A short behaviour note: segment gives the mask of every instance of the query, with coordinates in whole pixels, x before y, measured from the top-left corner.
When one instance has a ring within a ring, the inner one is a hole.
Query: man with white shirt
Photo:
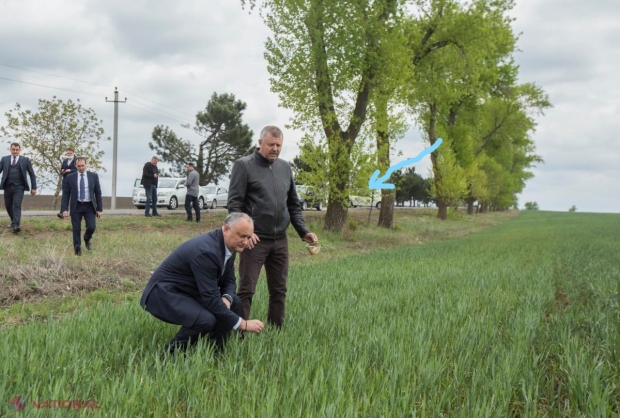
[[[20,233],[21,207],[25,191],[30,191],[31,196],[36,194],[36,176],[29,159],[20,155],[21,147],[19,143],[12,143],[10,146],[11,155],[3,157],[0,162],[0,172],[1,176],[0,185],[0,190],[4,190],[4,201],[6,210],[12,222],[6,227],[13,230],[14,233]],[[29,176],[31,185],[29,186],[27,179],[27,175]]]
[[[68,175],[77,171],[75,164],[74,148],[67,148],[66,153],[66,157],[63,161],[61,165],[62,184],[63,186]],[[60,219],[64,219],[63,215],[61,210],[57,215]]]
[[[183,351],[202,337],[206,336],[215,343],[217,348],[221,350],[231,330],[260,333],[265,326],[260,320],[245,320],[240,317],[241,302],[236,294],[236,280],[234,272],[234,262],[236,253],[244,250],[253,234],[253,223],[250,217],[243,213],[232,213],[225,219],[223,227],[191,239],[182,244],[163,261],[153,274],[143,293],[140,304],[143,308],[157,318],[165,322],[182,326],[168,346],[168,352]]]
[[[91,239],[96,228],[96,218],[102,218],[102,197],[98,174],[86,171],[87,163],[85,157],[77,157],[74,162],[78,171],[68,175],[66,180],[63,184],[63,193],[61,209],[63,217],[68,217],[70,208],[73,236],[73,243],[76,256],[81,256],[81,223],[83,217],[86,225],[86,230],[84,236],[84,241],[87,249],[91,251]]]

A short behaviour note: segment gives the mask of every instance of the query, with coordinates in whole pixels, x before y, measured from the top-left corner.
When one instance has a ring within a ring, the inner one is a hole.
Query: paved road
[[[129,215],[140,215],[144,216],[144,209],[118,209],[116,210],[104,210],[104,216]],[[33,211],[22,211],[22,217],[41,216],[50,216],[55,217],[58,212],[50,210],[37,210]],[[159,210],[158,213],[162,215],[186,214],[185,210],[169,210]],[[221,208],[213,210],[209,208],[208,212],[225,213],[227,209]],[[0,213],[0,218],[9,217],[5,210]]]

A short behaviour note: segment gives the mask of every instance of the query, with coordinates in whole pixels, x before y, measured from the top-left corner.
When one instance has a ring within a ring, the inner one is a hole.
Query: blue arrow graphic
[[[368,183],[369,189],[393,189],[395,188],[394,184],[384,182],[388,180],[392,173],[404,167],[418,162],[425,156],[436,150],[441,144],[443,142],[441,138],[438,138],[432,146],[424,150],[415,157],[401,162],[389,168],[384,176],[378,178],[380,170],[375,171],[370,178]]]

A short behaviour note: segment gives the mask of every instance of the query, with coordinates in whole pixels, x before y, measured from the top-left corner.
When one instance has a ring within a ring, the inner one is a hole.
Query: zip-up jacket
[[[291,168],[288,162],[278,159],[271,163],[256,150],[252,155],[241,158],[234,163],[231,173],[227,206],[229,213],[238,212],[243,212],[249,215],[254,223],[254,233],[261,239],[280,239],[286,236],[287,226],[291,223],[301,238],[311,231],[304,224],[301,207],[296,191]]]

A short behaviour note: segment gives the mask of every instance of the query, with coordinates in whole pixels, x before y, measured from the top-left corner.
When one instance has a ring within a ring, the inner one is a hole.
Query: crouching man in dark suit
[[[85,219],[86,229],[84,236],[84,241],[87,249],[91,251],[91,239],[96,227],[96,218],[102,218],[102,197],[98,174],[86,171],[86,160],[82,157],[76,157],[75,162],[77,172],[69,174],[63,184],[63,191],[61,209],[63,217],[68,217],[70,208],[73,236],[73,242],[75,254],[81,256],[81,223],[83,217]]]
[[[260,320],[244,320],[240,316],[241,303],[236,294],[236,279],[234,273],[234,261],[236,253],[244,250],[253,234],[253,223],[251,218],[243,213],[233,213],[226,218],[223,227],[189,240],[182,244],[162,262],[153,274],[143,293],[140,303],[142,307],[158,319],[173,324],[182,326],[168,346],[168,352],[183,351],[200,337],[207,336],[215,343],[218,350],[222,349],[231,330],[240,330],[259,334],[265,326]]]

